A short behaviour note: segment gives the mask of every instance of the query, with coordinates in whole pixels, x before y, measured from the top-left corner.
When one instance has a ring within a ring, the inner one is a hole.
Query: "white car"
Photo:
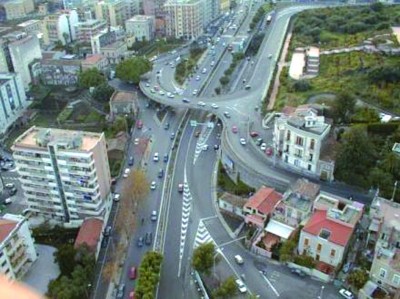
[[[146,87],[150,87],[150,84],[148,83],[145,84]]]
[[[154,152],[153,160],[154,162],[158,162],[159,160],[159,154],[157,151],[155,154]]]
[[[152,87],[150,90],[151,93],[155,93],[156,92]]]
[[[135,138],[134,141],[134,145],[138,145],[139,143],[139,138]]]
[[[210,146],[206,144],[204,145],[203,145],[202,149],[203,151],[207,151],[209,147]]]
[[[269,54],[268,57],[270,60],[272,58],[272,54]]]
[[[218,109],[219,107],[217,104],[213,103],[212,102],[211,107],[214,109]]]
[[[267,147],[266,143],[262,143],[260,147],[261,150],[264,151],[265,151]]]
[[[205,74],[207,71],[207,69],[205,68],[202,69],[202,74]]]
[[[246,146],[246,142],[245,138],[240,138],[240,144],[244,146],[245,144]]]
[[[123,178],[127,178],[129,175],[131,170],[129,169],[131,168],[126,168],[124,171]]]
[[[210,65],[211,65],[212,68],[215,64],[215,61],[211,61]]]
[[[339,292],[339,294],[343,297],[347,299],[353,299],[355,298],[353,294],[349,291],[345,289],[341,289]]]
[[[197,103],[199,104],[197,105],[202,107],[206,106],[206,103],[201,101],[200,101]]]
[[[195,79],[197,80],[195,81],[199,81],[200,80],[200,76],[198,74]]]
[[[193,90],[192,94],[195,95],[197,95],[198,91],[196,88],[195,90]]]
[[[164,91],[160,90],[159,93],[160,95],[164,95],[166,93]]]
[[[150,187],[151,190],[155,190],[156,188],[156,182],[154,181],[152,181]]]
[[[242,281],[243,280],[238,279],[235,281],[237,285],[240,292],[241,293],[246,293],[247,291],[247,289],[245,285]]]
[[[114,193],[113,199],[116,203],[117,202],[120,200],[120,194],[118,193]]]
[[[167,95],[169,99],[170,98],[174,98],[174,94],[169,93],[169,95]]]

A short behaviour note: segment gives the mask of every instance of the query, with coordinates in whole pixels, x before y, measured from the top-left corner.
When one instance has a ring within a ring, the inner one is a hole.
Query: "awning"
[[[270,220],[266,228],[265,227],[265,231],[273,234],[285,239],[288,239],[291,234],[294,230],[295,229],[291,227],[275,220]]]

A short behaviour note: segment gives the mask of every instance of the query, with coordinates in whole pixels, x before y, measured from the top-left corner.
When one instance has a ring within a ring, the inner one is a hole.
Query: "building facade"
[[[95,68],[99,70],[101,72],[106,73],[108,69],[109,65],[107,58],[100,54],[94,54],[96,55],[87,56],[85,60],[83,60],[81,64],[82,68],[82,71],[89,70],[87,69]]]
[[[40,20],[29,20],[27,21],[26,21],[17,25],[18,27],[26,33],[29,34],[36,34],[42,31],[42,24]]]
[[[14,159],[17,167],[22,188],[30,209],[36,214],[62,222],[80,225],[83,219],[87,217],[102,217],[107,213],[109,204],[111,200],[110,192],[111,180],[107,154],[106,140],[104,134],[76,131],[32,127],[16,139],[12,147]]]
[[[138,40],[143,40],[150,41],[154,39],[155,33],[155,16],[137,15],[126,21],[125,25],[126,31],[128,35],[132,35]]]
[[[320,162],[320,156],[323,144],[327,138],[330,131],[331,126],[326,120],[324,116],[320,116],[317,110],[310,106],[304,105],[297,108],[287,107],[279,117],[275,119],[274,130],[274,145],[275,155],[288,165],[298,170],[303,171],[323,177],[329,180],[333,179],[333,174],[322,173],[319,166]]]
[[[101,54],[105,57],[106,57],[110,65],[111,64],[117,64],[122,61],[125,57],[127,53],[128,50],[126,42],[122,41],[118,41],[114,43],[101,48]]]
[[[29,230],[28,222],[23,216],[17,215],[7,214],[0,218],[0,274],[5,275],[8,279],[19,280],[23,277],[37,258],[37,255],[30,229]]]
[[[52,59],[42,59],[40,62],[40,79],[43,84],[48,85],[62,85],[66,86],[75,85],[78,83],[78,77],[81,70],[81,66],[82,60],[76,59],[74,55],[66,55],[59,58],[56,57]]]
[[[204,14],[206,5],[204,0],[169,0],[165,3],[164,8],[166,15],[166,32],[167,36],[186,39],[188,40],[195,39],[200,36],[203,32],[204,23],[205,18]]]
[[[118,26],[124,26],[126,21],[134,15],[139,13],[139,1],[115,0],[117,1],[101,1],[96,4],[95,9],[95,19],[102,20],[106,21],[109,26],[117,27]]]
[[[34,11],[34,1],[32,0],[11,0],[13,1],[8,1],[3,4],[3,6],[5,10],[7,20],[11,20],[25,17],[30,13]]]
[[[110,27],[106,29],[105,29],[98,34],[92,37],[90,43],[91,41],[92,54],[101,54],[101,49],[118,41],[124,41],[126,36],[125,31],[120,27]]]
[[[16,120],[22,116],[25,110],[28,105],[22,80],[20,75],[15,73],[0,73],[0,136],[6,133],[10,127],[14,124]]]
[[[76,41],[80,43],[89,43],[91,42],[91,38],[95,36],[100,33],[100,32],[106,28],[107,24],[105,21],[101,20],[88,20],[84,22],[80,22],[76,24],[75,25]]]
[[[76,10],[69,10],[67,11],[62,11],[55,14],[50,15],[46,16],[43,20],[43,36],[44,44],[49,45],[47,44],[54,43],[60,41],[64,45],[71,42],[75,40],[76,36],[75,31],[75,25],[78,24],[78,14]]]

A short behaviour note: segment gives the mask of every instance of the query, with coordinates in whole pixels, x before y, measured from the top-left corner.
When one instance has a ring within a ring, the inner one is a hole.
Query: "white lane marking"
[[[265,275],[263,275],[261,271],[259,271],[261,275],[264,279],[275,294],[278,298],[280,295],[273,285],[272,284]]]

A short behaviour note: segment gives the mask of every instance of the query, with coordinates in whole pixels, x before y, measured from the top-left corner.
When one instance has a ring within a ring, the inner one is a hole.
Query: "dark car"
[[[263,143],[263,139],[262,138],[258,138],[256,141],[256,145],[259,146]]]
[[[124,298],[125,286],[125,284],[121,284],[118,288],[117,294],[116,297],[117,299],[121,299]]]
[[[106,248],[107,247],[108,239],[107,237],[104,237],[102,241],[101,246],[102,248]]]
[[[129,159],[128,165],[131,166],[135,165],[134,164],[134,158],[131,156]]]
[[[170,136],[170,138],[172,141],[175,137],[175,133],[173,131]]]
[[[143,237],[139,237],[137,242],[137,246],[139,247],[143,247],[143,241],[144,243]]]
[[[162,170],[161,168],[158,173],[158,178],[163,178],[164,172],[163,168]]]
[[[167,123],[164,125],[164,129],[167,130],[169,129],[170,125],[171,124]]]
[[[150,233],[146,233],[145,240],[145,244],[147,245],[151,245],[152,243],[152,232],[148,232]]]
[[[8,191],[8,192],[10,196],[12,196],[16,194],[17,193],[17,189],[14,187],[12,188]]]
[[[111,234],[112,227],[111,226],[107,226],[104,230],[103,235],[107,237],[108,236]]]
[[[184,103],[190,103],[190,100],[186,98],[183,98],[182,101]]]
[[[168,162],[169,157],[168,154],[165,154],[163,160],[165,163]]]
[[[221,147],[217,144],[214,145],[214,150],[219,150],[219,147]]]
[[[291,272],[294,274],[298,275],[300,277],[305,277],[306,275],[304,272],[299,269],[291,269]]]

